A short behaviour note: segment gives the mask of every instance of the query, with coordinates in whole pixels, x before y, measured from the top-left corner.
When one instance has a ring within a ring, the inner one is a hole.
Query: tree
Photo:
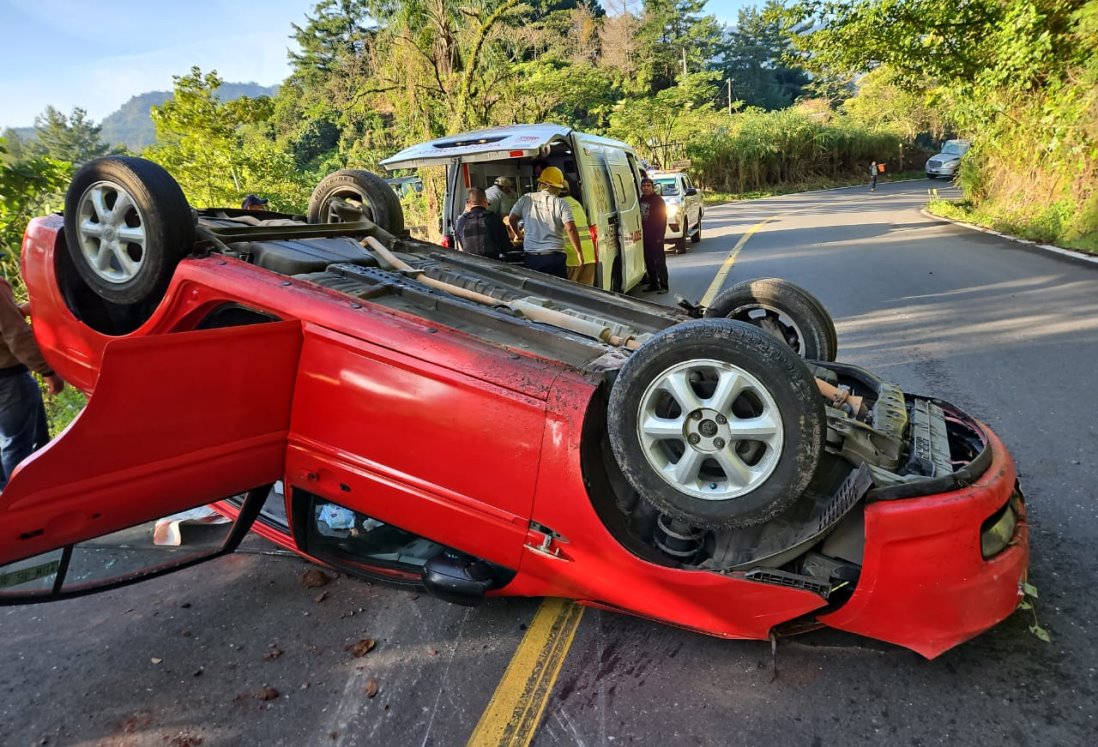
[[[781,7],[777,0],[770,0],[761,12],[753,6],[739,10],[737,25],[726,31],[716,69],[720,70],[726,81],[731,80],[733,101],[738,100],[746,106],[755,106],[768,110],[781,109],[789,106],[802,96],[809,78],[803,68],[789,63],[791,41],[785,18],[776,11]]]
[[[637,36],[639,45],[639,75],[634,91],[655,93],[673,85],[680,76],[707,68],[721,41],[721,28],[713,15],[702,15],[707,0],[643,0],[643,12]]]
[[[63,193],[71,173],[72,165],[47,156],[35,156],[19,160],[10,159],[6,139],[0,137],[0,253],[0,266],[5,276],[12,284],[18,296],[22,297],[22,285],[19,270],[19,254],[22,240],[28,221],[36,215],[45,213],[60,206],[63,199]]]
[[[674,161],[685,157],[687,143],[698,133],[714,129],[711,122],[704,121],[713,115],[714,84],[718,77],[717,73],[703,72],[684,76],[676,86],[662,90],[654,95],[618,101],[610,117],[609,134],[634,145],[642,156],[666,168]]]
[[[50,105],[43,113],[35,118],[35,138],[29,147],[32,154],[78,164],[104,156],[111,152],[111,147],[99,139],[101,128],[88,119],[84,109],[77,107],[73,109],[70,117],[65,115]]]
[[[269,97],[241,98],[225,102],[219,101],[215,94],[222,81],[215,71],[205,74],[194,66],[189,75],[174,77],[174,96],[163,105],[151,109],[159,143],[146,150],[146,156],[164,166],[177,180],[192,204],[203,206],[237,205],[245,193],[261,193],[273,199],[276,206],[284,210],[303,209],[312,185],[312,177],[298,173],[291,155],[279,147],[268,134],[266,123],[274,109]]]

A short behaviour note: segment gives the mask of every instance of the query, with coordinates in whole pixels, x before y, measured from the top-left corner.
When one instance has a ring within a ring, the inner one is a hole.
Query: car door
[[[619,220],[619,227],[623,257],[623,267],[625,279],[625,288],[630,288],[639,282],[644,270],[643,238],[639,200],[639,185],[633,156],[619,149],[607,148],[606,152]]]
[[[73,596],[154,576],[232,551],[246,531],[266,493],[262,488],[283,476],[292,398],[302,339],[301,323],[294,321],[116,339],[106,345],[94,392],[83,411],[64,432],[19,466],[0,497],[0,605]],[[134,527],[252,490],[237,523],[188,551],[159,554],[132,551],[135,542],[144,550],[154,547],[151,536]],[[132,550],[103,553],[104,545],[93,540],[112,535]]]

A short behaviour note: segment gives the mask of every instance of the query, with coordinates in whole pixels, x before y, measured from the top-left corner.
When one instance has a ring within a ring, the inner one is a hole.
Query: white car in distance
[[[649,174],[655,186],[655,191],[663,197],[667,211],[667,228],[664,242],[673,244],[676,253],[685,253],[688,237],[692,243],[698,243],[701,239],[701,224],[704,210],[702,193],[695,187],[688,174],[684,172],[656,172]]]

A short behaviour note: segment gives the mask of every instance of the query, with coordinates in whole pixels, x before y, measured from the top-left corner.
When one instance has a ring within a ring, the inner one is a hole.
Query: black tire
[[[332,207],[332,202],[338,199],[359,207],[364,217],[390,233],[401,234],[405,227],[402,207],[398,196],[383,179],[368,171],[347,169],[335,172],[324,178],[313,191],[308,205],[308,223],[339,222],[343,220]]]
[[[78,275],[94,293],[110,303],[123,306],[159,301],[179,261],[194,249],[195,218],[179,185],[161,166],[141,158],[113,156],[88,162],[76,173],[66,193],[64,218],[66,243]]]
[[[707,318],[724,317],[746,322],[764,329],[788,344],[803,358],[811,360],[834,361],[837,355],[837,334],[833,320],[821,302],[805,289],[780,278],[764,278],[741,282],[719,293],[704,313]]]
[[[695,244],[700,243],[702,236],[701,232],[700,219],[699,220],[699,225],[697,229],[691,237],[691,242]]]
[[[928,179],[932,180],[936,178],[936,175],[934,174],[927,173],[926,175]]]
[[[625,477],[642,498],[662,512],[697,527],[718,528],[753,526],[768,521],[794,502],[810,484],[820,462],[826,429],[823,401],[804,362],[791,349],[751,325],[727,319],[694,320],[665,329],[647,342],[625,362],[612,388],[608,406],[608,429],[612,451]],[[723,395],[722,390],[734,384],[737,388]],[[737,437],[737,427],[751,428]],[[749,426],[741,426],[748,418],[755,421]]]
[[[684,220],[682,231],[682,235],[676,240],[675,249],[675,254],[685,254],[687,250],[688,230],[687,222]],[[684,219],[687,217],[684,214]]]

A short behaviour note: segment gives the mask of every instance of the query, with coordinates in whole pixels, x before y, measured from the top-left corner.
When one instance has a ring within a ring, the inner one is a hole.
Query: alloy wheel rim
[[[707,502],[734,499],[754,491],[769,478],[777,466],[784,440],[784,429],[778,407],[771,392],[753,375],[736,365],[711,359],[699,359],[673,365],[654,378],[642,395],[638,409],[637,436],[648,464],[668,485],[683,493]]]
[[[130,194],[114,182],[102,181],[89,186],[78,202],[78,241],[81,254],[86,264],[98,277],[112,284],[123,284],[133,280],[140,272],[145,260],[148,238],[145,217]]]

